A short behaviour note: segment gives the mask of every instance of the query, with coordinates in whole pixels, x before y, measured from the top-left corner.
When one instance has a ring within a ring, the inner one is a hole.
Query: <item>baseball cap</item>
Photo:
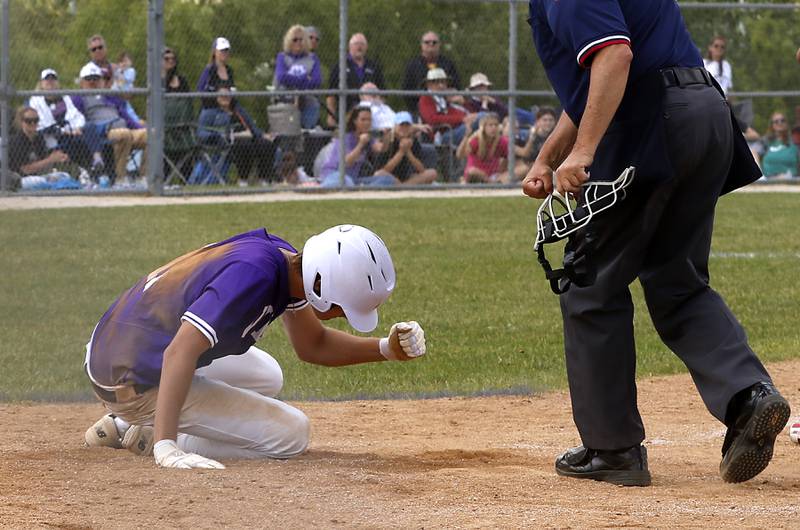
[[[226,38],[222,37],[219,37],[215,39],[214,44],[214,49],[217,50],[229,50],[231,47],[230,43]]]
[[[40,79],[43,80],[51,76],[57,79],[58,79],[58,75],[56,71],[51,68],[47,68],[43,70],[42,71],[40,75]]]
[[[83,79],[92,76],[97,76],[102,77],[103,73],[102,69],[93,62],[89,62],[81,68],[79,76]]]
[[[406,124],[413,124],[413,119],[411,115],[408,111],[400,111],[395,116],[395,125]]]
[[[433,68],[428,71],[426,77],[426,82],[433,81],[444,80],[448,80],[449,78],[446,72],[441,68]]]
[[[469,88],[471,89],[480,86],[492,86],[492,84],[488,78],[485,74],[479,72],[472,75],[470,78]]]

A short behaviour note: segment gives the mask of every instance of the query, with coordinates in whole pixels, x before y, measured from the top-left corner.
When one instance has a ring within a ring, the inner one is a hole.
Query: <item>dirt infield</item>
[[[100,404],[0,405],[0,528],[129,528],[134,527],[263,528],[600,527],[744,527],[797,528],[800,515],[800,446],[793,445],[786,434],[779,435],[773,464],[756,479],[741,485],[724,484],[716,473],[724,428],[706,412],[686,375],[640,381],[640,403],[648,430],[652,488],[622,488],[595,482],[561,478],[552,471],[555,454],[577,441],[565,392],[529,397],[460,398],[413,401],[314,402],[296,404],[309,414],[314,428],[309,452],[291,461],[228,461],[225,472],[158,470],[150,459],[137,457],[123,450],[81,448],[83,432],[102,412]],[[800,409],[799,360],[770,366],[777,383],[795,408],[794,419]]]

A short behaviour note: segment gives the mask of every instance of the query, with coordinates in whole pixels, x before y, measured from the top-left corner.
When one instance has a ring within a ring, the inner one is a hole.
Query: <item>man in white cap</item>
[[[39,122],[37,129],[43,136],[48,149],[60,149],[69,155],[70,159],[89,171],[91,167],[91,156],[82,134],[85,123],[85,118],[75,106],[72,99],[69,95],[56,95],[52,96],[34,96],[29,99],[29,106],[38,112]],[[46,68],[41,71],[37,89],[45,91],[57,91],[60,87],[57,72],[51,68]]]
[[[430,94],[419,98],[419,114],[423,121],[435,129],[441,129],[441,144],[448,144],[459,145],[466,131],[466,123],[471,123],[477,118],[477,114],[468,112],[464,107],[455,103],[445,96],[436,93],[448,90],[450,78],[442,68],[435,68],[427,72],[425,85]]]
[[[401,111],[395,115],[393,138],[386,151],[380,154],[375,166],[379,168],[375,175],[391,175],[400,183],[407,185],[419,185],[430,184],[437,179],[437,171],[433,168],[426,168],[423,162],[423,148],[416,136],[416,130],[411,114],[406,111]]]
[[[115,175],[109,175],[121,179],[127,176],[127,165],[132,149],[146,149],[147,141],[147,130],[128,112],[126,101],[117,96],[96,95],[76,96],[73,99],[75,106],[85,117],[84,137],[91,151],[98,157],[107,142],[111,142],[114,153]],[[102,71],[95,63],[89,62],[80,69],[80,86],[84,89],[103,89],[105,84]],[[140,166],[140,176],[146,175],[146,161]]]
[[[475,94],[464,99],[464,106],[469,112],[477,113],[479,118],[482,117],[482,113],[491,112],[497,114],[501,121],[507,117],[508,113],[508,109],[504,103],[499,99],[486,93],[493,85],[484,73],[478,72],[470,76],[470,81],[468,89]],[[522,141],[526,141],[528,137],[528,128],[535,123],[535,114],[529,110],[523,108],[517,107],[515,113],[517,120],[517,129],[521,136]]]
[[[354,329],[366,334],[378,325],[377,309],[395,288],[395,268],[385,243],[369,229],[354,225],[338,225],[308,239],[300,253],[286,241],[262,228],[202,247],[176,259],[145,276],[113,303],[94,329],[86,353],[85,368],[94,392],[110,411],[85,433],[86,445],[128,449],[142,455],[152,454],[160,467],[221,469],[220,460],[235,458],[288,458],[304,452],[309,440],[309,421],[303,412],[275,398],[283,384],[282,370],[274,358],[254,345],[271,323],[281,315],[288,338],[301,361],[324,366],[340,366],[387,360],[407,361],[426,354],[424,331],[415,321],[394,323],[385,338],[360,337],[323,326],[320,321],[343,316]]]

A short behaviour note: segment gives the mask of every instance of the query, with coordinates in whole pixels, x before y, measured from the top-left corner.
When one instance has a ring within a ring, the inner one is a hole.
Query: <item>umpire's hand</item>
[[[527,195],[533,198],[543,199],[549,195],[553,189],[553,172],[552,168],[537,159],[534,163],[526,176],[523,180],[523,192]]]
[[[589,180],[589,176],[586,170],[591,164],[593,160],[593,156],[577,151],[573,150],[564,162],[558,168],[555,173],[555,186],[557,191],[563,195],[567,192],[574,194],[579,194],[582,184]]]

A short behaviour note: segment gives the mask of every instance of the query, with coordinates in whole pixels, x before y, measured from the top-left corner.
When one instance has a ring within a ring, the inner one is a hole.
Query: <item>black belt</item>
[[[665,88],[676,87],[681,87],[700,84],[705,85],[712,86],[711,77],[707,70],[701,67],[668,67],[660,70]]]

